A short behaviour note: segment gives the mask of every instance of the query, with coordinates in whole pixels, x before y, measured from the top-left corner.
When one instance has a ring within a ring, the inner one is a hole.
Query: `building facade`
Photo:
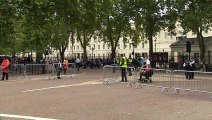
[[[196,38],[196,34],[192,34],[192,32],[190,32],[185,35],[183,35],[183,30],[180,24],[176,24],[176,34],[175,36],[171,35],[168,31],[164,30],[162,30],[158,33],[156,37],[153,38],[153,52],[168,52],[169,54],[169,56],[173,56],[175,57],[175,61],[177,62],[177,58],[180,53],[182,53],[181,54],[185,52],[185,47],[181,48],[183,49],[178,49],[179,51],[172,51],[170,45],[175,42],[182,38]],[[88,47],[87,45],[87,54],[88,58],[109,58],[111,53],[111,49],[110,46],[99,39],[95,40],[92,38]],[[116,49],[116,54],[118,55],[123,54],[127,57],[132,54],[134,48],[134,53],[144,54],[148,54],[149,50],[149,46],[148,41],[144,41],[135,47],[134,47],[132,42],[127,43],[126,42],[124,46],[123,39],[121,38],[118,45]],[[78,57],[82,58],[83,56],[83,50],[79,42],[77,41],[75,41],[73,46],[71,45],[71,41],[65,53],[65,57],[70,58],[74,58]],[[208,30],[206,30],[203,32],[203,36],[206,37],[212,36],[212,31]],[[195,51],[193,51],[191,56],[197,55],[199,53],[198,49],[195,49]],[[212,52],[208,51],[207,50],[207,55],[212,53]]]

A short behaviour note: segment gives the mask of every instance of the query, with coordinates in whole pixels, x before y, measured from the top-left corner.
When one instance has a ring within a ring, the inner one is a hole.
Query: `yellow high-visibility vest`
[[[130,63],[132,63],[132,58],[129,58],[128,61]]]
[[[123,66],[121,67],[127,68],[127,61],[125,57],[121,58],[124,59],[124,64],[122,65],[122,60],[120,61],[120,65],[121,65]]]

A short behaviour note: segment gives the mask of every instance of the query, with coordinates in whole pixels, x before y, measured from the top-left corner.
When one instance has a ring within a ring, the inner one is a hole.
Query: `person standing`
[[[121,54],[121,59],[120,63],[121,69],[122,78],[121,82],[127,82],[126,70],[127,68],[127,61],[126,57],[123,56],[125,55]]]
[[[57,72],[57,78],[60,79],[61,79],[60,74],[60,73],[62,69],[62,65],[59,59],[58,62],[55,63],[55,65]]]
[[[190,61],[189,60],[187,61],[183,64],[183,66],[185,70],[185,75],[186,79],[190,80],[191,78],[191,71],[190,73],[191,69]]]
[[[194,79],[194,72],[192,71],[195,71],[195,62],[194,57],[190,62],[191,69],[192,73],[191,71],[191,77],[189,78]]]
[[[2,72],[2,79],[0,80],[5,80],[3,79],[7,80],[8,80],[9,74],[9,68],[10,62],[6,56],[5,56],[3,61],[2,62],[1,66]],[[6,79],[5,78],[6,75]]]
[[[81,61],[79,58],[80,57],[77,57],[76,61],[75,61],[77,69],[78,72],[80,67]]]
[[[69,65],[68,64],[68,60],[65,58],[63,62],[64,68],[64,74],[66,74],[68,70]]]
[[[132,65],[133,59],[131,58],[131,54],[128,59],[128,65],[129,67],[133,67],[133,63]],[[131,68],[128,68],[129,76],[132,76],[132,72]]]

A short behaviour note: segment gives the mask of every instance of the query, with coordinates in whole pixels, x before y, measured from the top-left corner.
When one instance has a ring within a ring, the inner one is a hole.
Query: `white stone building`
[[[183,35],[183,30],[180,25],[181,24],[177,24],[176,33],[177,33],[176,36],[174,36],[170,35],[168,31],[164,30],[162,30],[158,33],[156,37],[153,38],[153,51],[160,52],[168,52],[169,54],[169,56],[174,56],[176,62],[179,52],[183,53],[185,50],[185,48],[183,46],[178,52],[174,51],[175,52],[171,51],[170,45],[178,40],[183,37],[190,38],[195,38],[196,36],[197,35],[193,34],[190,32],[186,35],[187,36]],[[95,39],[91,39],[90,44],[91,45],[87,47],[87,54],[88,58],[92,58],[92,54],[93,54],[93,58],[105,57],[106,58],[110,56],[111,52],[110,46],[109,46],[103,42],[98,42],[93,40]],[[71,44],[70,43],[65,53],[65,57],[69,58],[72,57],[82,57],[83,55],[83,50],[79,42],[75,41],[73,48]],[[125,54],[127,58],[130,54],[131,54],[133,50],[133,46],[131,42],[130,43],[126,43],[126,47],[124,47],[124,45],[121,37],[121,39],[118,46],[116,50],[117,55],[121,54]],[[149,50],[148,40],[147,43],[143,42],[140,43],[134,50],[135,53],[142,53],[147,54]],[[208,30],[203,33],[204,38],[205,37],[207,37],[212,36],[212,31]],[[197,48],[196,50],[194,50],[192,54],[196,54],[199,53]],[[212,47],[211,48],[206,50],[208,56],[208,54],[212,54],[212,52],[208,52],[208,50],[211,51]]]

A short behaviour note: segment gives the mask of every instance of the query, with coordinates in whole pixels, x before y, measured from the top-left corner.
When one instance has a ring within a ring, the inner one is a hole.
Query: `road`
[[[82,69],[82,71],[73,78],[65,77],[63,76],[61,80],[54,79],[50,80],[40,79],[33,79],[29,80],[21,79],[19,80],[15,79],[6,81],[0,81],[0,120],[23,120],[27,119],[32,120],[212,120],[212,105],[211,94],[181,91],[180,94],[172,94],[172,90],[162,93],[160,88],[145,86],[141,88],[127,87],[127,83],[121,83],[111,84],[110,87],[102,84],[102,79],[103,73],[102,69]]]

